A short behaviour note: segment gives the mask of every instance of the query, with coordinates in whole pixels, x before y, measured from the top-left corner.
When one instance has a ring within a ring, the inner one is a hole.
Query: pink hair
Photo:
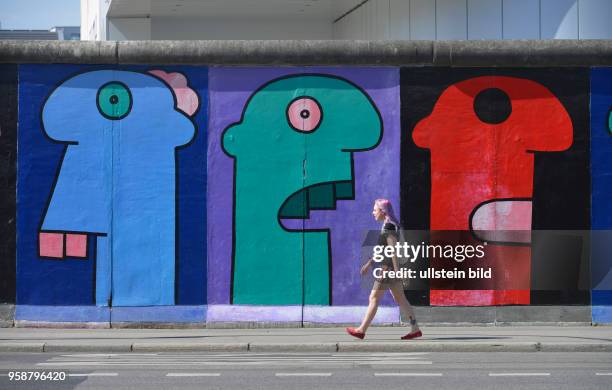
[[[399,229],[400,225],[398,220],[395,215],[391,202],[387,199],[376,199],[374,204],[382,211],[385,215],[384,223],[393,223]]]

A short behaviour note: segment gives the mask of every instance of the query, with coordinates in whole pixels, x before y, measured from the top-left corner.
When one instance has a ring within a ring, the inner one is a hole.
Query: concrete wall
[[[320,20],[274,20],[220,19],[156,17],[150,18],[133,17],[129,18],[114,18],[108,18],[108,39],[123,41],[146,40],[196,40],[200,39],[213,40],[252,40],[291,39],[314,39],[319,40],[332,39],[332,27],[329,22]]]
[[[80,0],[81,16],[81,21],[80,25],[81,31],[81,39],[94,41],[107,40],[107,20],[106,16],[108,12],[111,2],[111,0]]]
[[[260,39],[332,39],[332,27],[329,22],[322,20],[303,20],[299,19],[291,20],[283,19],[267,20],[231,19],[175,18],[153,17],[151,23],[151,39],[191,40],[196,39],[205,39],[209,40],[216,39],[222,40],[243,39],[253,40]],[[129,38],[134,40],[139,38]]]
[[[128,40],[151,39],[157,40],[246,39],[335,39],[387,40],[394,39],[427,40],[464,39],[472,40],[513,39],[612,39],[612,29],[609,20],[612,10],[612,3],[607,0],[367,0],[337,0],[321,2],[311,7],[323,10],[306,18],[302,13],[291,11],[284,16],[270,2],[254,10],[249,2],[229,4],[224,7],[211,7],[207,13],[204,6],[190,5],[192,13],[174,10],[170,12],[151,6],[151,2],[139,1],[123,2],[109,14],[110,0],[82,0],[81,36],[83,40]],[[266,16],[265,11],[274,16]]]
[[[461,243],[491,242],[488,255],[478,265],[492,268],[494,276],[487,280],[431,281],[409,287],[406,294],[414,304],[434,308],[444,306],[461,314],[461,307],[515,305],[523,320],[528,306],[539,320],[543,305],[554,305],[549,321],[563,321],[561,306],[593,309],[592,322],[612,322],[612,265],[608,234],[612,224],[609,150],[612,146],[612,73],[597,65],[610,65],[609,43],[496,43],[498,50],[463,42],[336,45],[322,42],[259,43],[229,42],[110,44],[9,42],[0,44],[0,57],[15,64],[2,65],[2,88],[7,91],[1,114],[4,183],[2,240],[6,270],[16,265],[16,272],[2,273],[3,301],[16,302],[16,321],[109,323],[160,322],[203,324],[267,322],[288,324],[357,322],[364,313],[371,282],[359,278],[359,266],[365,254],[361,237],[380,228],[369,212],[376,197],[390,199],[405,229],[461,232]],[[380,323],[398,322],[399,312],[387,296],[376,320]],[[432,261],[436,268],[466,268],[474,265]],[[528,233],[518,236],[482,236],[508,230]]]
[[[151,26],[151,18],[143,18],[139,17],[137,18],[131,17],[133,18],[111,18],[107,20],[107,27],[108,31],[107,35],[109,40],[150,40],[152,35]]]
[[[438,40],[451,39],[467,39],[471,40],[494,39],[612,39],[612,28],[608,21],[612,11],[612,3],[606,0],[371,0],[334,23],[334,39],[361,39],[374,40],[397,39],[434,39]]]

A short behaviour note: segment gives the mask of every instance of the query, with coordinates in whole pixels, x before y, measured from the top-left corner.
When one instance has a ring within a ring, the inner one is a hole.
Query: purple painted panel
[[[383,118],[384,130],[382,141],[375,150],[354,153],[355,181],[355,200],[339,201],[336,210],[326,211],[322,210],[314,211],[306,224],[306,229],[330,227],[332,247],[332,305],[364,305],[370,292],[361,287],[359,272],[361,242],[367,230],[376,230],[381,227],[372,217],[371,212],[373,201],[382,197],[391,199],[399,216],[399,179],[400,133],[399,72],[397,68],[300,67],[290,68],[219,68],[209,68],[210,123],[208,142],[208,252],[208,304],[228,304],[230,299],[232,227],[232,208],[233,160],[223,153],[221,146],[221,135],[224,129],[231,124],[239,121],[244,105],[251,94],[258,88],[269,81],[287,75],[305,73],[318,73],[338,76],[353,82],[365,90],[374,101]],[[382,304],[392,302],[388,295]]]
[[[337,306],[333,307],[325,306],[312,306],[304,305],[303,320],[304,323],[325,323],[329,324],[354,323],[360,323],[367,310],[367,306]],[[398,306],[390,307],[380,306],[372,322],[374,324],[399,324],[400,320],[400,312]]]
[[[209,305],[207,312],[207,323],[218,322],[302,322],[302,306],[278,306],[222,305]]]

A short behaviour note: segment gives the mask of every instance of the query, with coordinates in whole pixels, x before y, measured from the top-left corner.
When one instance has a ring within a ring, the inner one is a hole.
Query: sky
[[[0,0],[0,21],[2,29],[48,29],[55,26],[80,26],[80,0]]]

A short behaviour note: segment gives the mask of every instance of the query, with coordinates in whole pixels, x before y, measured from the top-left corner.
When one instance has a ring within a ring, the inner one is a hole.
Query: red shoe
[[[417,330],[419,331],[409,333],[404,336],[401,337],[402,340],[408,340],[420,337],[422,336],[422,334],[421,330]]]
[[[351,327],[347,327],[346,329],[347,333],[354,337],[361,339],[364,339],[365,335],[365,333],[360,332],[356,330],[357,329]]]

